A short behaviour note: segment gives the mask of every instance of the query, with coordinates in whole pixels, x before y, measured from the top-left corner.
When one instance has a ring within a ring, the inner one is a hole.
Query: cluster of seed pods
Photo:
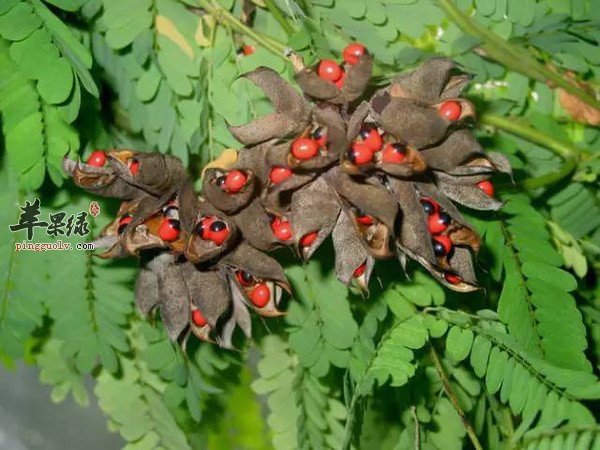
[[[291,288],[279,263],[266,252],[282,246],[291,246],[302,260],[306,260],[331,235],[335,252],[335,273],[341,282],[366,292],[376,259],[396,257],[404,268],[408,259],[416,260],[443,284],[456,291],[467,292],[477,288],[472,259],[479,249],[480,237],[455,206],[455,202],[479,210],[495,210],[501,207],[489,178],[495,172],[511,173],[510,165],[501,154],[484,152],[469,129],[475,111],[471,103],[458,97],[470,77],[461,72],[455,63],[442,57],[429,60],[415,70],[403,73],[365,99],[372,69],[372,57],[362,45],[355,42],[344,49],[342,66],[329,59],[307,68],[297,56],[291,55],[302,95],[273,70],[261,67],[245,75],[270,98],[275,112],[244,125],[228,127],[233,136],[244,145],[234,162],[214,162],[205,168],[201,196],[194,192],[191,179],[178,159],[169,155],[118,150],[92,152],[86,164],[66,158],[63,166],[79,186],[95,194],[123,199],[118,215],[94,242],[105,250],[99,257],[139,256],[142,265],[136,283],[136,304],[144,316],[158,309],[170,338],[184,343],[190,333],[229,348],[236,325],[250,337],[251,323],[249,309],[266,316],[279,316],[283,293]]]

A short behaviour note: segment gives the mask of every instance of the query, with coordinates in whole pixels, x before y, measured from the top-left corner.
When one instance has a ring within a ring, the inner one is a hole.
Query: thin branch
[[[411,413],[414,423],[415,445],[415,450],[421,450],[420,428],[416,409],[416,406],[412,405],[410,409]]]
[[[289,37],[296,32],[294,28],[283,14],[276,5],[273,0],[264,0],[265,5],[273,17],[280,25]]]
[[[430,354],[438,374],[442,381],[445,392],[459,416],[473,445],[476,450],[483,450],[483,447],[478,438],[470,422],[461,407],[455,394],[450,385],[449,380],[443,368],[438,355],[433,345],[430,345]]]
[[[462,11],[458,9],[453,0],[438,0],[440,7],[455,24],[465,33],[476,37],[482,41],[482,47],[488,57],[515,71],[544,83],[555,85],[575,96],[593,108],[600,109],[600,102],[596,98],[547,68],[542,64],[526,50],[521,47],[510,43],[478,23]]]
[[[577,162],[580,155],[584,152],[571,144],[556,139],[526,124],[514,117],[503,117],[487,113],[480,116],[480,122],[529,141],[539,145],[549,150],[555,154],[563,158],[564,162],[559,169],[550,173],[523,181],[523,186],[527,189],[534,189],[550,185],[560,181],[570,175],[577,167]]]
[[[234,16],[226,9],[214,1],[208,0],[198,0],[198,4],[218,22],[229,25],[238,32],[247,36],[260,45],[282,59],[287,60],[284,54],[286,49],[285,45],[271,38],[267,38],[263,36],[244,24]]]

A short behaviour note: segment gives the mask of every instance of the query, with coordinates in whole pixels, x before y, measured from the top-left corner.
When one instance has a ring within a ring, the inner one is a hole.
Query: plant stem
[[[244,24],[223,7],[210,0],[198,0],[199,5],[210,14],[213,16],[216,21],[227,24],[237,31],[247,36],[265,48],[283,59],[287,60],[284,54],[286,48],[285,45],[272,39],[266,39],[262,36]]]
[[[273,0],[264,0],[265,5],[273,17],[281,26],[288,36],[294,35],[295,30],[289,22],[276,5]]]
[[[528,51],[505,40],[481,25],[459,9],[452,0],[437,0],[440,6],[451,20],[465,33],[479,38],[482,42],[482,47],[487,56],[513,70],[541,82],[558,86],[576,97],[593,108],[600,109],[600,102],[593,96],[566,80],[558,74],[550,70],[533,57]]]
[[[430,345],[430,354],[435,366],[436,370],[442,381],[445,392],[459,416],[473,445],[476,450],[484,450],[470,422],[461,407],[455,394],[450,385],[449,380],[443,368],[438,355],[433,345]]]
[[[567,177],[576,169],[578,156],[582,151],[569,143],[563,142],[555,139],[513,117],[503,117],[485,113],[480,118],[480,123],[491,126],[544,147],[564,159],[564,164],[556,171],[537,177],[529,179],[523,181],[523,186],[528,189],[535,189],[553,184]]]

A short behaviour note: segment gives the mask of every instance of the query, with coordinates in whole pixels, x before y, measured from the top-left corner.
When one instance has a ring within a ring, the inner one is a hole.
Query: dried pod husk
[[[240,142],[246,145],[258,144],[276,138],[281,138],[301,132],[309,121],[310,107],[301,95],[285,80],[278,75],[274,70],[264,67],[260,67],[255,70],[243,75],[254,83],[268,96],[276,111],[266,116],[256,119],[247,124],[239,126],[229,126],[228,128],[232,135]]]
[[[246,182],[239,192],[231,193],[226,192],[222,187],[218,186],[217,180],[223,176],[227,173],[219,169],[210,169],[205,172],[202,192],[205,200],[219,210],[229,215],[234,214],[244,207],[258,195],[260,187],[259,181],[251,170],[241,168],[239,169],[247,178]]]
[[[498,210],[503,206],[502,202],[488,195],[481,189],[476,184],[489,179],[489,175],[452,176],[441,172],[435,172],[437,188],[452,200],[460,204],[476,210],[490,210],[494,211]]]
[[[431,236],[428,231],[427,216],[423,210],[419,195],[413,182],[394,179],[389,180],[391,191],[396,195],[397,201],[400,205],[401,213],[397,235],[396,244],[399,250],[418,262],[429,270],[438,263],[431,240]]]
[[[346,137],[346,124],[337,109],[328,105],[322,104],[313,110],[313,128],[322,127],[327,137],[326,149],[331,159],[337,159],[345,150],[347,146]]]
[[[233,334],[237,325],[241,329],[247,338],[251,338],[251,318],[244,296],[236,285],[234,280],[228,275],[228,282],[232,299],[232,310],[230,316],[223,324],[219,335],[216,342],[223,348],[233,348],[232,341]]]
[[[138,310],[145,318],[157,307],[161,300],[161,294],[158,279],[158,273],[165,268],[167,264],[172,264],[174,260],[173,255],[167,252],[155,253],[154,252],[145,254],[140,265],[140,269],[135,284],[135,302]]]
[[[411,98],[433,103],[439,100],[443,100],[458,97],[468,82],[472,79],[471,75],[461,72],[459,67],[456,62],[446,58],[432,58],[421,65],[415,70],[400,75],[394,78],[388,89],[393,96],[403,98]]]
[[[281,285],[286,291],[291,292],[291,288],[289,283],[280,264],[273,258],[244,242],[242,242],[233,250],[222,258],[221,263],[229,267],[233,270],[242,270],[251,274],[256,278],[272,280]]]
[[[155,197],[162,198],[171,198],[181,186],[188,178],[187,173],[180,159],[171,155],[166,155],[159,153],[144,153],[128,151],[121,151],[111,150],[107,156],[109,162],[120,179],[131,185],[136,187]],[[131,169],[131,164],[135,161],[138,167],[134,174]]]
[[[260,199],[256,199],[247,206],[234,215],[229,216],[229,220],[234,223],[236,227],[240,230],[241,234],[246,241],[259,250],[269,250],[282,245],[281,241],[276,238],[271,228],[272,216],[265,210]]]
[[[304,260],[308,259],[327,237],[331,232],[336,222],[341,208],[340,200],[335,193],[322,177],[318,177],[315,181],[296,191],[292,195],[289,215],[296,247],[299,253]],[[318,233],[309,245],[303,245],[303,239],[311,233]]]
[[[466,100],[455,99],[461,106],[462,113],[460,119],[456,121],[451,121],[441,115],[435,105],[427,105],[411,99],[404,99],[391,97],[381,111],[377,110],[378,104],[372,101],[372,111],[375,111],[374,117],[376,121],[384,130],[392,135],[398,140],[418,149],[435,145],[439,143],[454,128],[461,125],[464,119],[474,117],[474,106]]]
[[[141,197],[146,194],[143,190],[131,185],[120,179],[109,163],[103,167],[96,167],[65,157],[63,160],[63,169],[67,174],[71,176],[76,185],[95,195],[130,200]]]
[[[450,272],[438,272],[438,277],[442,283],[452,290],[459,292],[471,292],[479,289],[474,271],[472,258],[469,250],[467,249],[457,247],[453,253],[449,260],[450,268]],[[448,274],[457,276],[459,278],[454,282],[450,282],[448,278]]]
[[[307,67],[303,69],[296,74],[296,80],[305,94],[319,101],[325,102],[336,105],[346,104],[355,100],[363,94],[371,78],[373,61],[371,54],[365,53],[359,60],[357,64],[344,66],[345,79],[340,90],[333,82],[320,78],[317,73],[317,67]]]
[[[207,270],[202,270],[189,262],[181,263],[181,271],[188,294],[193,306],[199,309],[206,320],[211,329],[215,329],[220,319],[225,316],[231,307],[231,295],[225,272],[217,267],[212,267]],[[191,323],[194,332],[196,332],[194,325],[190,317],[185,318]]]
[[[371,251],[368,249],[363,240],[356,232],[356,226],[352,216],[348,208],[343,208],[332,231],[332,237],[335,255],[335,270],[338,280],[349,286],[356,281],[363,290],[367,289],[368,283],[374,264],[374,259],[371,255]],[[365,263],[365,268],[364,272],[355,278],[355,272]]]
[[[387,258],[393,256],[390,249],[390,244],[393,239],[398,213],[398,203],[392,194],[379,184],[371,184],[360,178],[354,178],[342,171],[339,167],[335,167],[324,175],[326,181],[345,201],[348,206],[352,207],[378,220],[366,229],[356,228],[364,238],[374,257],[379,258]]]
[[[158,283],[160,299],[158,306],[164,326],[170,339],[173,341],[177,340],[184,330],[188,327],[189,321],[189,309],[190,295],[182,271],[182,265],[176,263],[174,255],[172,260],[165,259],[161,261],[161,265],[156,270],[158,278]]]

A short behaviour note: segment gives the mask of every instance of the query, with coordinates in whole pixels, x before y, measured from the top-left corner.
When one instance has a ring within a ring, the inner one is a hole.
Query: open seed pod
[[[246,145],[258,144],[276,138],[281,138],[301,132],[309,120],[310,106],[295,89],[273,70],[265,67],[260,67],[244,76],[255,83],[270,99],[275,109],[273,113],[255,120],[247,124],[239,126],[229,126],[229,131],[237,140]]]
[[[77,185],[95,194],[125,199],[115,220],[105,227],[96,243],[108,249],[101,257],[139,256],[142,264],[136,283],[136,307],[145,316],[158,309],[170,339],[185,343],[190,334],[231,349],[235,328],[240,328],[245,336],[251,337],[251,311],[267,317],[283,314],[283,294],[292,290],[279,263],[264,252],[283,246],[293,246],[301,258],[307,260],[330,234],[333,241],[336,275],[341,282],[366,294],[376,259],[397,257],[404,269],[409,258],[418,262],[446,287],[462,293],[477,289],[473,260],[482,243],[474,227],[465,220],[455,203],[479,210],[496,210],[503,205],[495,197],[490,179],[497,172],[511,175],[510,163],[502,154],[486,153],[468,128],[475,112],[472,103],[458,97],[471,76],[461,73],[456,63],[444,58],[432,59],[414,70],[398,76],[368,99],[365,95],[373,61],[362,45],[354,43],[344,50],[342,66],[331,60],[306,69],[294,54],[296,77],[304,96],[271,69],[259,68],[245,76],[265,92],[276,111],[244,125],[230,127],[231,132],[245,147],[237,154],[209,164],[204,172],[202,198],[194,192],[192,181],[177,158],[163,154],[113,150],[97,154],[85,164],[65,158],[64,167]]]

